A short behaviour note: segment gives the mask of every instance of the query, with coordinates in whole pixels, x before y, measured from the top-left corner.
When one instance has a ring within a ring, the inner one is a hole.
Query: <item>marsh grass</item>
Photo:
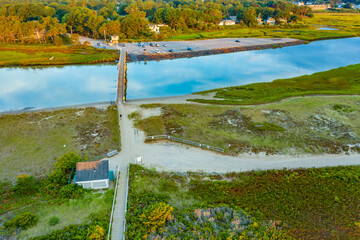
[[[252,218],[253,225],[263,226],[270,222],[273,230],[272,235],[261,237],[257,235],[259,239],[358,239],[360,235],[358,227],[360,220],[358,215],[359,209],[359,182],[360,166],[333,167],[323,168],[258,171],[210,175],[205,173],[179,173],[159,172],[147,169],[137,165],[130,165],[130,187],[127,220],[127,239],[132,239],[140,231],[146,232],[146,228],[139,220],[139,216],[153,203],[159,201],[174,207],[173,216],[166,222],[165,226],[152,233],[152,236],[165,236],[169,239],[177,239],[183,233],[190,235],[198,232],[212,233],[212,239],[228,239],[223,235],[219,234],[227,231],[230,226],[218,226],[214,229],[214,224],[200,224],[197,218],[192,217],[193,213],[206,212],[210,208],[228,208],[245,210]],[[225,216],[220,214],[215,218],[223,221]],[[284,231],[284,235],[276,237],[274,233],[280,233]],[[259,233],[259,229],[253,227],[252,232]],[[247,236],[243,239],[255,239]]]
[[[360,96],[355,96],[319,97],[303,97],[291,99],[281,102],[259,106],[244,107],[234,106],[208,105],[187,104],[165,105],[162,109],[162,115],[154,118],[140,119],[142,125],[136,125],[148,135],[157,134],[170,134],[174,136],[208,144],[226,149],[227,154],[236,155],[240,153],[256,153],[263,152],[267,154],[278,153],[282,154],[325,153],[336,153],[360,150],[359,148],[348,149],[348,145],[358,143],[360,134],[360,123],[358,119],[360,115]],[[353,111],[340,111],[333,108],[337,105],[346,106]],[[152,129],[156,127],[156,132]]]
[[[16,176],[24,173],[40,177],[46,176],[50,171],[55,159],[67,152],[75,151],[82,155],[85,159],[91,159],[108,151],[119,147],[119,138],[117,120],[117,112],[116,108],[111,107],[106,110],[101,110],[93,108],[79,109],[69,109],[56,111],[27,113],[16,115],[0,115],[0,163],[2,167],[0,169],[0,180],[16,181]]]
[[[191,99],[187,101],[191,101],[205,103],[232,105],[244,105],[269,103],[292,97],[321,94],[319,95],[351,95],[360,93],[360,64],[356,64],[331,70],[293,78],[275,80],[271,82],[261,83],[257,83],[241,86],[210,90],[209,91],[199,92],[205,94],[215,92],[215,98],[222,98],[222,100],[214,99]]]
[[[19,66],[59,65],[72,64],[76,64],[95,63],[115,61],[118,57],[117,51],[115,50],[97,49],[92,47],[80,46],[73,46],[33,45],[7,44],[0,44],[0,67]],[[50,60],[53,56],[54,60]]]

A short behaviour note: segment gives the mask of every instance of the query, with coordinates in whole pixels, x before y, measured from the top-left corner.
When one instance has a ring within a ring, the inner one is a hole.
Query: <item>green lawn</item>
[[[31,45],[9,44],[0,44],[0,67],[17,66],[59,65],[92,63],[109,62],[113,62],[118,58],[118,54],[116,50],[97,49],[92,47],[78,46],[64,46],[42,45]]]
[[[112,204],[112,198],[115,190],[107,190],[106,194],[98,193],[87,193],[83,198],[70,200],[59,204],[44,205],[40,205],[36,213],[39,218],[39,221],[37,225],[31,228],[21,232],[18,237],[21,239],[27,239],[31,237],[39,236],[49,234],[53,231],[62,229],[70,225],[77,225],[81,224],[85,222],[89,222],[89,217],[91,214],[98,215],[105,215],[106,222],[110,219],[110,215]],[[53,226],[49,226],[49,219],[54,216],[60,219],[59,223]]]
[[[188,100],[196,102],[216,104],[237,105],[241,105],[260,104],[274,102],[291,97],[317,94],[328,95],[343,95],[360,94],[360,64],[356,64],[331,70],[293,78],[276,80],[266,83],[257,83],[241,86],[217,89],[201,92],[199,94],[205,94],[214,92],[216,93],[215,98],[222,98],[222,100],[212,99],[213,100],[200,99]]]
[[[0,169],[0,181],[16,181],[16,176],[24,173],[34,175],[38,177],[46,176],[50,171],[55,159],[67,152],[76,151],[87,159],[91,159],[107,152],[107,151],[119,148],[119,139],[116,108],[111,107],[106,110],[101,110],[93,108],[79,109],[69,109],[56,111],[27,113],[16,115],[0,115],[0,163],[2,167]]]
[[[360,167],[356,166],[309,169],[258,171],[239,173],[229,173],[222,175],[210,175],[198,173],[176,173],[158,172],[133,165],[130,169],[130,187],[127,220],[127,239],[260,239],[360,239],[360,233],[360,180]]]

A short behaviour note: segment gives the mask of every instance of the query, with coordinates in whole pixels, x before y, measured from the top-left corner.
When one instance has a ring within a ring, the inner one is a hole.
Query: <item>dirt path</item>
[[[245,154],[234,157],[203,150],[201,149],[173,142],[161,142],[148,144],[144,143],[145,136],[143,132],[134,128],[131,121],[126,121],[127,129],[133,129],[128,132],[134,135],[132,138],[134,152],[133,159],[137,156],[143,156],[145,166],[150,167],[155,167],[160,170],[173,171],[194,171],[215,172],[246,171],[258,169],[264,170],[269,169],[294,168],[304,168],[317,167],[360,164],[360,155],[311,155],[301,156],[275,155],[267,156],[263,154],[254,155]],[[138,101],[136,104],[132,103],[126,104],[126,110],[127,114],[139,109]]]

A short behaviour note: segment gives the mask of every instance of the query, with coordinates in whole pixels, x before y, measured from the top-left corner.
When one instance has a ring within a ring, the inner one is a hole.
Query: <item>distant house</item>
[[[237,23],[238,23],[237,18],[237,16],[229,16],[229,18],[228,19],[236,22]]]
[[[77,162],[76,167],[76,172],[75,181],[77,185],[81,185],[85,188],[97,189],[108,188],[109,186],[109,162],[108,160],[105,160],[101,161],[81,162]]]
[[[276,23],[274,18],[270,17],[266,20],[265,19],[265,23],[269,25],[275,25],[275,23]]]
[[[258,24],[259,25],[263,25],[263,19],[261,17],[257,17],[256,20]]]
[[[304,6],[304,2],[294,2],[295,5],[300,6]]]
[[[119,36],[117,35],[112,35],[111,38],[111,42],[115,44],[118,43],[119,40]]]
[[[217,24],[220,26],[222,26],[227,25],[225,26],[231,25],[235,25],[236,23],[236,21],[228,19],[224,19]]]
[[[279,17],[278,22],[280,22],[281,25],[282,23],[282,25],[287,23],[287,19],[285,18],[280,18]]]
[[[166,27],[169,25],[163,24],[149,24],[148,27],[151,31],[156,33],[159,34],[160,32],[160,27]]]
[[[313,10],[324,10],[329,9],[331,8],[330,4],[309,4],[309,2],[305,5],[307,6]]]

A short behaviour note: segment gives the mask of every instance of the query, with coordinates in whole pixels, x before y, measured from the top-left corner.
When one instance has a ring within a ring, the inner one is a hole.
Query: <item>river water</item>
[[[313,42],[309,44],[268,50],[241,52],[192,58],[146,62],[128,63],[127,71],[128,83],[127,98],[132,99],[169,96],[187,94],[199,91],[229,86],[242,85],[257,82],[264,82],[276,79],[293,77],[331,69],[352,64],[360,63],[360,38],[348,38]],[[17,110],[25,108],[40,108],[115,100],[117,72],[116,65],[104,64],[102,65],[88,65],[40,68],[0,68],[0,111]]]

